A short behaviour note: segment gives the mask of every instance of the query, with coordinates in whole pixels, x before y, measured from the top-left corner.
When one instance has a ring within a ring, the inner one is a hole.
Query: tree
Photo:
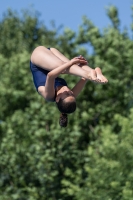
[[[94,133],[98,136],[97,140],[90,142],[88,149],[88,159],[86,159],[86,164],[84,165],[84,169],[86,173],[86,177],[82,180],[82,169],[78,168],[75,173],[75,177],[74,182],[68,181],[68,177],[66,180],[62,180],[65,188],[62,192],[67,194],[74,195],[76,200],[88,200],[86,199],[100,200],[104,199],[109,200],[132,200],[133,194],[133,172],[132,168],[133,164],[133,133],[132,121],[133,115],[133,109],[131,109],[131,113],[127,118],[117,114],[114,117],[114,121],[117,121],[120,127],[120,131],[117,135],[115,131],[114,133],[112,125],[102,126],[97,126]],[[70,169],[64,172],[69,176],[73,176],[73,173]]]

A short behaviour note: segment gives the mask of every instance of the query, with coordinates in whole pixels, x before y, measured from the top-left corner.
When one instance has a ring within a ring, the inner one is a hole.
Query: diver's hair
[[[60,126],[62,127],[66,127],[68,122],[68,119],[67,114],[73,113],[76,109],[76,101],[68,102],[63,101],[65,100],[59,99],[59,102],[56,102],[58,108],[61,113],[59,121]]]
[[[66,127],[68,123],[68,119],[67,114],[63,113],[61,113],[59,121],[60,126],[62,127]]]
[[[66,102],[60,98],[58,103],[57,101],[56,103],[58,108],[61,113],[65,113],[69,114],[74,112],[76,109],[76,101],[68,102]]]

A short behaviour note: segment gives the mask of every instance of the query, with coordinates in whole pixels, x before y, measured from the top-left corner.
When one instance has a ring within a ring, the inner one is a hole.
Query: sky
[[[0,0],[1,1],[0,6],[0,18],[1,20],[4,13],[10,7],[13,11],[17,11],[19,13],[24,9],[29,9],[33,8],[40,13],[40,20],[44,22],[45,25],[49,28],[51,27],[50,23],[53,19],[57,28],[58,27],[62,24],[64,28],[66,27],[71,29],[72,30],[77,31],[79,26],[82,24],[82,16],[87,16],[87,18],[91,20],[95,26],[102,30],[106,27],[112,23],[110,21],[106,14],[106,10],[105,8],[110,5],[114,5],[118,8],[119,16],[121,22],[121,26],[120,27],[122,31],[124,27],[126,27],[130,30],[130,25],[132,21],[131,14],[132,16],[131,5],[133,5],[133,0],[80,0],[28,0]]]

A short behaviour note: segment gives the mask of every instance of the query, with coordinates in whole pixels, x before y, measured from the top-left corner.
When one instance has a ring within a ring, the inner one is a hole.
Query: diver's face
[[[65,87],[63,87],[63,89],[62,87],[56,97],[56,102],[60,101],[58,100],[61,99],[67,101],[71,101],[75,100],[74,94],[73,93],[69,88]]]

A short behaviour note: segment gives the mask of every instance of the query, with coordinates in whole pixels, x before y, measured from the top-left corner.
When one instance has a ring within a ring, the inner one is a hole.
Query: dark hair
[[[76,109],[76,101],[69,102],[65,102],[65,100],[62,100],[60,97],[59,102],[56,102],[58,108],[61,113],[60,120],[59,118],[59,123],[61,127],[66,127],[67,125],[68,120],[67,115],[68,114],[73,113]]]
[[[63,113],[61,113],[59,121],[60,126],[62,127],[66,127],[68,122],[68,119],[67,114]]]
[[[63,100],[60,98],[58,102],[56,102],[58,108],[61,113],[65,113],[69,114],[74,112],[76,109],[76,101],[75,100],[71,102],[65,102],[65,100]]]

